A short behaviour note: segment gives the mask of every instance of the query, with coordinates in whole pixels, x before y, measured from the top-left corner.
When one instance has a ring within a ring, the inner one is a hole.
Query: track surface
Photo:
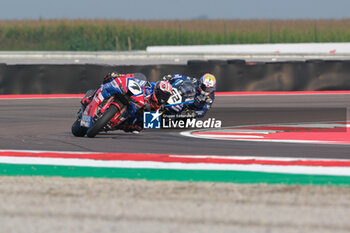
[[[129,232],[133,233],[150,232],[274,232],[282,233],[301,232],[349,232],[350,226],[348,222],[349,210],[349,188],[319,186],[243,185],[229,183],[183,182],[168,182],[136,180],[75,178],[16,177],[2,176],[0,188],[0,223],[4,232],[112,232]],[[206,140],[179,136],[179,130],[161,130],[145,131],[138,135],[116,132],[101,135],[93,139],[86,138],[77,138],[71,135],[70,128],[79,104],[79,99],[10,100],[0,99],[0,149],[125,152],[195,154],[237,155],[346,158],[350,158],[349,152],[350,146],[340,145],[319,145]],[[293,122],[344,121],[346,116],[344,108],[349,106],[350,95],[315,96],[261,96],[217,97],[212,110],[208,113],[208,117],[214,117],[223,121],[224,126],[265,123]],[[340,109],[325,109],[331,107]]]
[[[174,232],[221,233],[243,232],[248,233],[259,232],[282,233],[311,232],[320,233],[349,232],[350,226],[348,219],[350,213],[349,204],[349,188],[319,186],[245,185],[227,183],[165,182],[153,182],[138,180],[64,178],[24,177],[2,177],[0,189],[0,221],[2,232],[30,233],[89,232],[111,232],[150,233],[159,232],[170,233]]]
[[[77,151],[120,152],[159,153],[221,155],[298,157],[323,158],[350,158],[349,145],[329,145],[253,142],[225,141],[190,138],[179,135],[182,130],[151,130],[145,131],[138,135],[116,131],[102,134],[93,139],[87,138],[76,138],[70,132],[71,125],[75,119],[75,113],[79,106],[79,99],[39,99],[35,100],[0,100],[0,138],[1,142],[0,149],[42,150]],[[244,125],[264,123],[284,123],[307,122],[340,121],[345,121],[347,116],[346,109],[350,107],[350,95],[299,95],[295,96],[218,96],[213,106],[207,116],[222,120],[223,126]]]

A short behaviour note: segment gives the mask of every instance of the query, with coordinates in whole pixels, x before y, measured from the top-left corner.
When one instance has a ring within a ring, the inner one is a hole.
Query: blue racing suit
[[[178,88],[185,82],[188,81],[192,82],[192,83],[196,88],[194,99],[195,100],[187,104],[181,105],[178,106],[181,108],[175,109],[177,108],[172,108],[172,110],[174,110],[181,114],[181,111],[185,111],[186,107],[195,111],[195,117],[202,118],[211,107],[213,103],[215,98],[215,93],[214,95],[215,90],[208,95],[207,95],[200,93],[199,88],[200,80],[187,76],[180,74],[174,74],[172,75],[167,77],[167,81],[171,83],[173,87]]]
[[[141,80],[137,80],[141,88],[143,88],[143,92],[145,101],[145,105],[144,108],[140,109],[134,109],[136,108],[130,109],[132,105],[129,106],[127,110],[128,114],[124,117],[127,119],[123,122],[121,126],[123,130],[127,132],[136,130],[140,131],[142,129],[143,125],[143,112],[146,111],[156,111],[153,106],[149,101],[154,89],[155,85],[155,83],[151,83],[146,81]]]

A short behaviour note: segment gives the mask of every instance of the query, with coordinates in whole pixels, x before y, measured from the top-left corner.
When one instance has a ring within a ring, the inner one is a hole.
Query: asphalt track
[[[120,131],[102,133],[95,138],[78,138],[73,136],[70,131],[71,125],[75,119],[75,114],[79,106],[79,99],[74,98],[66,99],[0,99],[0,149],[27,150],[48,150],[63,151],[106,152],[153,153],[187,154],[196,155],[218,155],[292,157],[325,158],[350,158],[349,145],[298,144],[290,143],[248,142],[212,140],[184,137],[179,134],[182,130],[175,129],[149,130],[144,131],[137,135]],[[350,95],[340,94],[336,95],[294,95],[238,96],[217,96],[213,107],[208,113],[206,117],[213,117],[222,121],[224,126],[251,125],[261,123],[285,123],[308,122],[341,121],[348,120],[350,100]]]

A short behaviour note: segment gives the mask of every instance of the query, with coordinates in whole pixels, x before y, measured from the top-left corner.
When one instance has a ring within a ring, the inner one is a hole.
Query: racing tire
[[[102,117],[101,117],[94,123],[92,127],[87,130],[87,136],[91,138],[95,137],[101,130],[115,115],[119,110],[115,105],[110,105],[110,107],[103,113]]]
[[[80,125],[80,119],[77,119],[73,124],[71,130],[72,134],[77,137],[84,137],[84,136],[87,132],[88,128],[84,127]]]

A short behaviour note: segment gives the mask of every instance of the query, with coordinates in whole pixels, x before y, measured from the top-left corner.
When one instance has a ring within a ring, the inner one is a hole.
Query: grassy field
[[[0,50],[46,50],[50,51],[57,50],[89,51],[106,50],[142,50],[151,45],[183,45],[206,44],[236,44],[259,43],[287,43],[310,42],[350,42],[350,19],[342,20],[223,20],[147,21],[101,20],[52,20],[0,21]]]

